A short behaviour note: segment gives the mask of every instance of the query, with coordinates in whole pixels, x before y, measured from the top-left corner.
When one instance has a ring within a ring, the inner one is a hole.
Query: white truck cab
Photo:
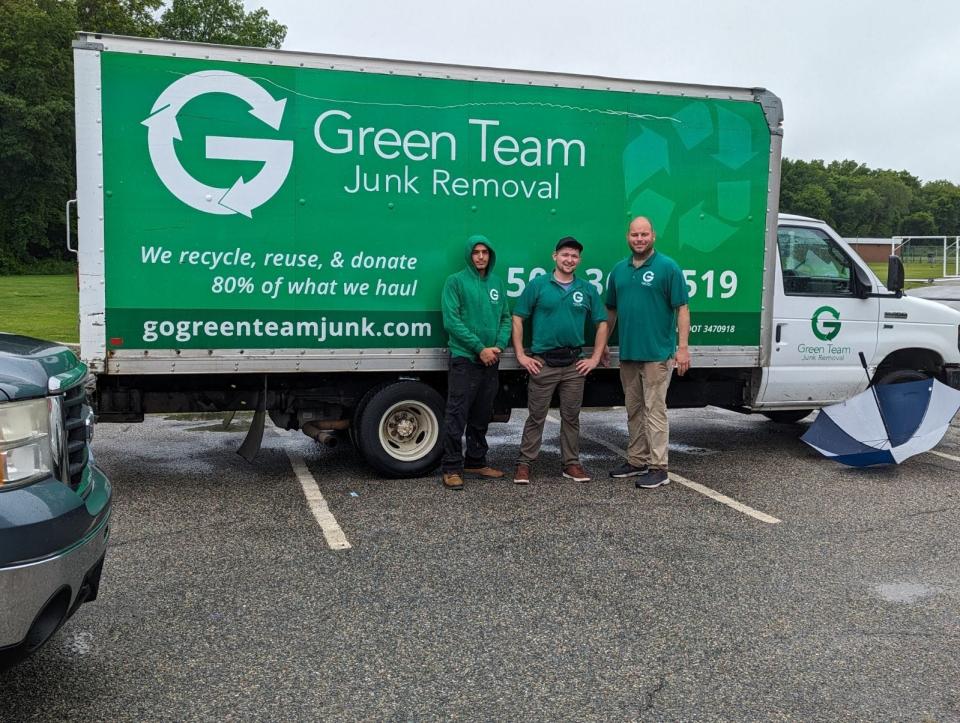
[[[938,303],[902,294],[902,265],[896,260],[890,265],[897,280],[888,288],[830,226],[821,220],[780,213],[773,299],[772,338],[754,410],[795,410],[807,410],[844,400],[866,388],[870,382],[887,383],[934,376],[955,387],[960,386],[960,312]],[[862,367],[860,353],[866,358],[868,371]]]

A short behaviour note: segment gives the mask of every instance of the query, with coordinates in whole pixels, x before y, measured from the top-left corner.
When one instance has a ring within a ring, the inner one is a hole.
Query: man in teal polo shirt
[[[607,341],[607,317],[597,289],[589,282],[574,275],[583,247],[575,238],[567,236],[558,242],[553,255],[555,270],[530,281],[513,309],[512,335],[517,361],[529,372],[528,393],[528,417],[524,427],[514,481],[518,484],[529,484],[530,466],[539,453],[544,425],[553,393],[557,390],[560,403],[561,428],[560,433],[562,476],[582,483],[590,480],[579,459],[579,417],[586,375],[600,362]],[[596,326],[593,355],[581,359],[585,324],[588,317]],[[526,354],[523,345],[523,324],[528,318],[532,324],[531,355]]]
[[[668,484],[668,444],[669,430],[666,403],[666,396],[674,364],[679,375],[683,375],[690,367],[688,343],[690,324],[687,287],[681,269],[674,260],[654,250],[656,235],[648,218],[636,217],[629,225],[627,240],[632,255],[616,265],[609,275],[606,300],[608,326],[611,333],[618,320],[620,324],[619,345],[620,373],[628,419],[629,444],[626,462],[609,473],[613,478],[637,477],[636,487],[653,488]]]

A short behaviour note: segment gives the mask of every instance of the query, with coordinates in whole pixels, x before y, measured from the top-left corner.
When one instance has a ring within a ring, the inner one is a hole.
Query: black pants
[[[473,468],[485,466],[487,449],[486,434],[493,410],[493,403],[498,387],[498,365],[487,367],[480,363],[474,363],[462,357],[451,357],[448,379],[448,390],[444,428],[444,453],[440,469],[445,473],[461,473],[464,467]],[[466,431],[466,453],[464,456],[461,439]]]

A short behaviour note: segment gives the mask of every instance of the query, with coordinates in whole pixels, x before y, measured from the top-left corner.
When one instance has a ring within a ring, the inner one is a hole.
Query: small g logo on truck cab
[[[252,210],[267,202],[283,185],[292,164],[293,142],[289,140],[215,136],[206,136],[206,157],[210,159],[257,161],[265,163],[260,171],[247,183],[240,175],[229,189],[209,186],[192,177],[182,166],[175,151],[174,140],[181,140],[181,134],[176,118],[180,110],[192,99],[208,93],[221,93],[235,96],[250,105],[250,114],[275,130],[280,130],[286,99],[276,100],[261,86],[249,78],[232,72],[218,70],[192,73],[176,80],[161,93],[151,110],[151,115],[141,123],[148,127],[148,144],[151,160],[160,179],[170,192],[185,204],[202,212],[221,215],[241,214],[252,218]]]
[[[828,341],[833,339],[839,334],[841,327],[840,316],[839,312],[835,308],[828,306],[822,306],[815,311],[811,319],[811,326],[814,334],[820,341]]]

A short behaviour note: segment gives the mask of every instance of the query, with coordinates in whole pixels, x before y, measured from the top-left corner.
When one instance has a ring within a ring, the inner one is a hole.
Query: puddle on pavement
[[[202,421],[210,423],[189,427],[185,427],[183,431],[198,432],[244,432],[249,429],[253,416],[253,412],[243,411],[235,413],[231,418],[230,413],[203,413],[171,414],[164,416],[164,420],[178,422]]]
[[[183,431],[194,432],[200,431],[203,432],[244,432],[248,430],[250,426],[250,420],[234,420],[229,426],[225,426],[222,422],[206,425],[187,427]]]
[[[685,454],[697,456],[706,456],[718,453],[718,450],[709,449],[675,442],[672,442],[668,444],[669,450]]]
[[[940,592],[939,588],[919,583],[897,582],[876,585],[874,588],[875,592],[883,599],[888,602],[907,603],[913,603],[925,598],[933,596]]]
[[[79,657],[89,654],[93,649],[93,636],[90,632],[82,631],[74,631],[65,635],[62,642],[63,651],[69,656],[74,657]]]

